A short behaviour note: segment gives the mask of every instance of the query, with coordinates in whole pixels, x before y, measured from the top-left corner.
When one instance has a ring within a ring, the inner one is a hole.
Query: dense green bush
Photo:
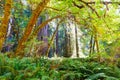
[[[113,66],[106,64],[93,61],[89,61],[91,60],[87,58],[85,59],[63,59],[62,61],[58,60],[52,60],[41,58],[35,58],[25,57],[21,59],[17,58],[9,58],[3,55],[0,55],[0,80],[96,80],[100,79],[101,80],[120,80],[120,68],[116,67],[118,66]]]

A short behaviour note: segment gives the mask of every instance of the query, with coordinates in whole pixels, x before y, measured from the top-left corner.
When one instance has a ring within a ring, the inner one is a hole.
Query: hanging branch
[[[48,57],[51,46],[53,43],[55,36],[58,31],[59,25],[62,23],[63,19],[60,21],[59,22],[57,25],[56,29],[53,34],[49,44],[48,43],[48,48],[46,54],[47,58]]]
[[[120,5],[120,2],[116,2],[106,1],[100,1],[100,4],[105,4],[103,5],[110,4],[116,4]],[[92,2],[94,1],[90,2],[85,2],[88,4],[96,4],[96,2]]]
[[[18,46],[15,52],[16,55],[20,55],[22,56],[25,55],[20,53],[24,47],[25,42],[27,41],[34,27],[35,22],[36,24],[37,19],[39,16],[39,15],[44,9],[47,4],[50,0],[41,0],[43,1],[39,3],[37,7],[34,11],[30,20],[25,30],[24,34],[20,40],[18,44]]]
[[[84,8],[84,6],[82,5],[78,5],[74,2],[76,1],[73,1],[73,5],[79,8],[80,9]]]
[[[56,11],[61,11],[63,10],[55,8],[48,6],[45,7]]]
[[[106,5],[107,10],[109,10],[108,5],[109,4],[116,4],[120,5],[120,2],[111,2],[105,1],[101,1],[100,4],[102,4]],[[76,1],[73,1],[73,5],[81,9],[81,8],[85,8],[84,7],[83,5],[78,5],[74,2]],[[86,5],[92,4],[96,4],[96,2],[85,2],[81,0],[78,1],[84,2]]]
[[[53,7],[47,6],[45,7],[47,8],[58,12],[62,11],[62,9],[58,9]],[[77,12],[74,13],[68,10],[69,11],[65,11],[69,14],[80,14]]]
[[[93,11],[94,11],[98,18],[100,18],[100,17],[96,10],[92,7],[86,2],[82,0],[78,0],[83,3]]]
[[[5,6],[4,9],[5,7],[4,14],[4,19],[3,17],[2,22],[0,28],[0,52],[4,43],[7,32],[8,26],[10,15],[12,4],[12,0],[6,0]]]
[[[87,6],[93,11],[94,11],[98,18],[100,18],[99,14],[97,12],[94,8],[89,5],[90,4],[96,4],[96,2],[86,2],[82,0],[78,0],[83,3]],[[106,1],[102,1],[99,3],[106,5],[107,10],[109,10],[108,5],[109,4],[116,4],[120,5],[120,2],[110,2]],[[83,7],[82,8],[84,7],[78,5],[74,3],[76,7],[77,6],[79,8]]]

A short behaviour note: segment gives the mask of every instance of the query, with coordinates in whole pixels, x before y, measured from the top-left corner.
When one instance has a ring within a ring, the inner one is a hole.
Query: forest
[[[0,0],[0,80],[120,80],[120,0]]]

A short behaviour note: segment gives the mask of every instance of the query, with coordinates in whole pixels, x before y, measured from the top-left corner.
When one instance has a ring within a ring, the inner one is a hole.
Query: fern
[[[103,79],[107,77],[104,73],[96,73],[98,74],[94,74],[90,76],[86,79],[84,80],[94,80]]]
[[[23,80],[21,79],[28,80],[38,80],[36,79],[45,80],[96,80],[100,79],[111,80],[119,80],[120,78],[120,68],[116,66],[110,66],[103,63],[96,62],[94,61],[90,61],[88,58],[84,59],[63,59],[63,61],[55,60],[51,60],[43,58],[33,58],[25,57],[22,59],[17,58],[19,57],[13,58],[9,58],[3,55],[0,55],[0,80]],[[51,66],[55,66],[58,65],[58,66],[52,69]]]

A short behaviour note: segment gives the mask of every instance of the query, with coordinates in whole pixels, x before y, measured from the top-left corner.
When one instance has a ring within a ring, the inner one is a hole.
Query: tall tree
[[[70,30],[69,29],[71,28],[67,27],[67,25],[64,27],[66,27],[65,30],[65,51],[63,55],[65,57],[69,57],[73,54],[72,53],[71,40]],[[70,24],[69,25],[70,27]]]
[[[56,53],[58,56],[59,47],[58,43],[59,45],[58,38],[59,40],[58,32],[57,30],[56,37]]]
[[[60,20],[62,21],[59,21],[58,25],[57,23],[56,29],[53,34],[52,36],[49,44],[48,47],[46,54],[47,57],[49,54],[50,49],[53,43],[54,39],[56,36],[56,34],[58,31],[60,23],[62,23],[63,19]]]
[[[6,0],[5,6],[4,9],[5,7],[4,13],[4,17],[1,24],[0,31],[0,50],[1,50],[4,43],[7,32],[9,19],[10,18],[10,14],[12,5],[12,0]]]
[[[75,38],[76,42],[75,40],[76,44],[76,53],[77,57],[79,57],[79,53],[78,40],[78,35],[77,26],[75,24]]]

